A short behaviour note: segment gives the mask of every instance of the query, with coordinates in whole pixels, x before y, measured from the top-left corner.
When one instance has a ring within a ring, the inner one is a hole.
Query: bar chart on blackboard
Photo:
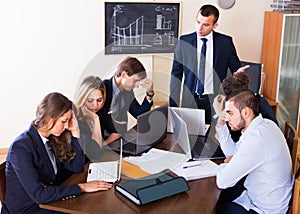
[[[170,53],[174,51],[179,32],[180,16],[180,2],[172,3],[144,2],[140,3],[126,2],[110,2],[105,2],[105,54],[132,54],[155,53]]]

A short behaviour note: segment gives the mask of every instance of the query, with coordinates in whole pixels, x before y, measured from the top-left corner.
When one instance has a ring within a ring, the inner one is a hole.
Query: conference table
[[[191,190],[179,194],[140,206],[134,204],[119,193],[113,188],[107,191],[102,191],[91,193],[84,193],[74,198],[52,202],[47,204],[40,204],[40,208],[68,213],[88,214],[99,213],[156,213],[154,214],[163,213],[186,213],[184,212],[193,213],[199,213],[203,214],[214,213],[215,207],[221,191],[216,185],[216,177],[209,177],[187,182]],[[86,164],[83,172],[74,174],[61,185],[67,185],[81,183],[86,181],[88,168],[88,164]],[[174,144],[174,142],[172,134],[168,134],[166,139],[155,146],[155,148],[171,151],[175,151],[179,149]],[[108,160],[118,160],[120,155],[108,149],[104,151],[103,155],[99,161]],[[122,176],[120,183],[129,180],[130,178],[126,176]],[[224,160],[220,159],[221,160],[213,160],[220,163]]]

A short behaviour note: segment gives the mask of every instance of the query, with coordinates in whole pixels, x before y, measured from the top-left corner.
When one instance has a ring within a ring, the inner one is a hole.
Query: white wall
[[[7,1],[0,1],[0,66],[1,76],[0,81],[1,105],[0,117],[2,121],[0,125],[0,148],[8,147],[14,138],[27,128],[34,117],[36,106],[47,93],[57,91],[62,93],[72,99],[75,88],[81,77],[89,73],[99,75],[103,78],[110,76],[116,64],[125,57],[124,55],[108,56],[103,56],[104,9],[103,0],[11,0]],[[245,1],[236,1],[235,6],[229,10],[221,10],[220,25],[217,30],[233,36],[240,58],[244,60],[259,61],[260,57],[263,25],[263,12],[270,9],[271,0],[263,1],[259,0]],[[139,57],[149,71],[154,70],[153,76],[156,88],[162,91],[167,95],[168,91],[168,77],[170,69],[170,63],[165,63],[165,57],[171,63],[172,54],[166,54],[152,60],[151,56],[144,55]],[[211,3],[216,5],[216,1],[182,0],[182,33],[194,31],[195,21],[195,15],[199,6],[205,3]]]

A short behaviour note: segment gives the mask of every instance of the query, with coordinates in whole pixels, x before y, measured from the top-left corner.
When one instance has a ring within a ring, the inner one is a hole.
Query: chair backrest
[[[296,166],[296,162],[298,147],[298,143],[299,141],[296,129],[295,128],[288,120],[287,122],[286,120],[285,125],[284,135],[289,148],[292,160],[293,166],[293,172],[295,176],[295,174],[297,169]]]
[[[294,186],[293,197],[293,206],[292,211],[293,209],[292,213],[295,214],[299,214],[300,212],[299,206],[299,202],[300,196],[299,198],[300,192],[300,176],[298,176],[295,180]]]
[[[287,212],[287,214],[299,214],[300,212],[299,204],[300,196],[300,155],[297,155],[296,161],[295,164],[296,168],[295,181],[293,190],[292,197],[289,204],[289,208]]]
[[[1,162],[0,169],[0,199],[1,203],[3,203],[6,189],[6,181],[5,170],[6,166],[6,162],[5,160],[2,164]]]
[[[253,91],[254,93],[259,94],[260,94],[262,78],[262,73],[263,65],[264,64],[251,62],[241,61],[241,66],[250,65],[250,68],[246,69],[245,72],[246,73],[250,76],[250,82],[249,89]]]

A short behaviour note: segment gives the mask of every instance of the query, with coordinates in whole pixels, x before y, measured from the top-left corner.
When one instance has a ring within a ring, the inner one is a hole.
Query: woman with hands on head
[[[79,141],[82,148],[86,156],[86,162],[87,162],[93,159],[98,159],[101,155],[103,146],[112,142],[121,137],[120,136],[115,129],[111,117],[108,113],[103,107],[106,98],[106,94],[105,85],[99,77],[91,76],[86,76],[83,80],[79,86],[75,94],[74,101],[76,108],[76,113],[80,130],[80,137]]]
[[[102,181],[94,181],[66,186],[60,186],[59,177],[64,170],[69,170],[73,172],[79,172],[83,171],[84,165],[84,156],[77,139],[80,133],[77,121],[72,110],[73,105],[71,101],[60,93],[50,93],[45,97],[37,108],[36,114],[36,118],[27,130],[17,137],[10,146],[6,160],[6,188],[5,199],[2,205],[1,213],[54,213],[50,211],[39,208],[39,204],[52,202],[58,200],[75,197],[79,195],[83,192],[91,192],[110,189],[112,185]]]

